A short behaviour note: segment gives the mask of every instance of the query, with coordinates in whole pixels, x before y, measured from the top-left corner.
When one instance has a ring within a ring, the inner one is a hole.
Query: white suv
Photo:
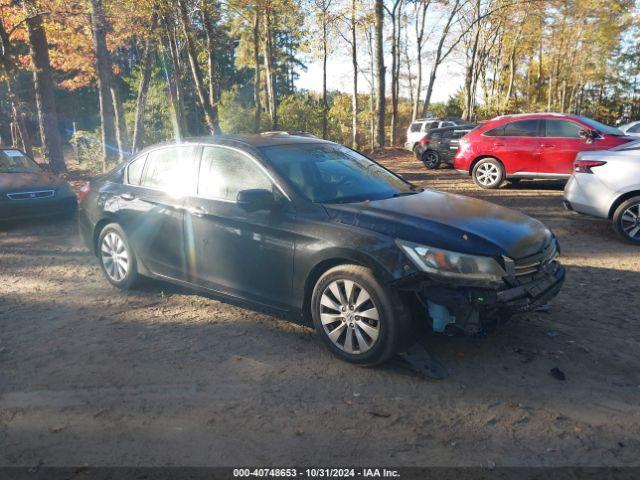
[[[427,131],[432,129],[457,125],[457,123],[453,121],[434,118],[429,118],[425,119],[417,119],[411,123],[407,130],[407,139],[404,146],[405,150],[414,151],[419,141],[423,138]]]

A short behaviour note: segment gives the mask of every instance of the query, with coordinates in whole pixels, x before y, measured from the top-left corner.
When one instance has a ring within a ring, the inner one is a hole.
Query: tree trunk
[[[385,71],[384,58],[383,39],[384,17],[384,0],[375,0],[375,51],[376,73],[376,124],[375,147],[380,148],[385,147],[385,112],[386,108],[385,85]]]
[[[118,87],[114,79],[112,78],[111,86],[110,90],[113,103],[115,124],[116,140],[118,147],[118,154],[120,163],[125,159],[125,152],[127,152],[128,137],[127,132],[124,110]]]
[[[4,71],[5,80],[8,98],[11,105],[12,116],[15,127],[12,131],[13,133],[15,129],[15,135],[12,133],[13,144],[24,151],[28,155],[33,157],[33,153],[31,137],[26,127],[25,114],[22,107],[23,103],[16,91],[14,84],[14,78],[16,61],[13,53],[13,49],[3,23],[0,21],[0,46],[2,50],[0,57],[0,63]]]
[[[48,161],[53,171],[57,173],[66,171],[66,167],[61,144],[54,93],[54,84],[52,78],[46,33],[41,15],[38,10],[38,6],[35,0],[24,0],[24,8],[26,19],[26,23],[29,40],[31,61],[33,66],[36,101],[44,156]]]
[[[217,127],[216,134],[221,133],[219,125],[218,110],[219,94],[217,64],[216,33],[216,28],[219,5],[217,1],[210,4],[205,3],[202,10],[203,24],[205,28],[206,41],[207,45],[209,78],[209,100],[211,112],[215,126]]]
[[[427,117],[429,112],[430,102],[437,74],[437,70],[439,66],[451,52],[459,40],[454,43],[444,54],[443,51],[444,43],[448,35],[453,21],[460,8],[460,4],[461,0],[455,0],[455,1],[450,10],[447,22],[444,27],[439,40],[430,75],[430,77],[426,95],[423,105],[423,109],[422,113],[423,117]]]
[[[253,28],[253,45],[254,67],[254,103],[255,107],[254,116],[254,130],[257,134],[261,129],[261,113],[262,105],[261,107],[260,86],[261,80],[260,69],[260,27],[260,11],[258,6],[256,4]]]
[[[111,89],[112,72],[110,59],[106,44],[106,21],[101,0],[91,0],[91,18],[94,41],[94,49],[96,57],[96,71],[97,75],[101,123],[102,148],[103,152],[102,159],[102,166],[104,172],[108,167],[108,163],[116,158],[116,126],[114,106],[112,98]]]
[[[390,15],[391,19],[392,27],[391,56],[392,63],[391,66],[391,120],[390,143],[391,147],[395,145],[395,134],[397,118],[397,104],[398,100],[396,95],[397,67],[397,50],[398,46],[397,41],[397,31],[398,27],[397,16],[397,10],[399,2],[400,1],[396,0]]]
[[[267,95],[267,102],[271,125],[271,130],[278,130],[278,123],[276,105],[274,80],[273,69],[272,40],[270,11],[266,11],[264,15],[264,22],[265,26],[264,31],[265,36],[264,45],[264,54],[265,76]]]
[[[172,71],[173,83],[167,74],[167,81],[169,85],[171,100],[175,116],[175,121],[176,137],[179,139],[188,134],[186,115],[184,107],[184,91],[182,81],[182,65],[179,54],[175,29],[165,18],[165,24],[170,55],[173,67]]]
[[[328,132],[328,113],[327,90],[327,59],[328,55],[327,36],[327,31],[326,4],[323,5],[322,20],[322,28],[323,70],[322,101],[322,138],[327,140]]]
[[[355,150],[358,148],[358,73],[357,50],[357,36],[356,13],[356,0],[352,0],[351,11],[351,47],[353,74],[352,108],[352,146]]]
[[[219,134],[220,131],[217,119],[205,89],[203,73],[198,62],[195,44],[191,35],[191,24],[188,15],[186,0],[178,0],[178,4],[183,31],[194,85],[199,103],[204,113],[206,126],[210,134]]]
[[[142,72],[138,88],[136,103],[135,115],[132,145],[132,153],[134,154],[143,148],[144,128],[144,111],[146,103],[146,98],[150,81],[152,62],[155,52],[154,40],[151,36],[157,25],[158,16],[155,12],[152,14],[148,36],[145,41],[145,48],[142,61]]]

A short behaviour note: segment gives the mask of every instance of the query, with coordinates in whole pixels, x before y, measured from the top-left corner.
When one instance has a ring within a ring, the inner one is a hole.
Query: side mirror
[[[276,204],[275,196],[272,191],[264,189],[249,189],[238,192],[237,197],[237,204],[247,212],[253,212],[261,210],[271,210]]]
[[[593,143],[593,142],[598,135],[598,132],[595,130],[586,129],[582,129],[578,131],[580,138],[582,138],[589,144]]]

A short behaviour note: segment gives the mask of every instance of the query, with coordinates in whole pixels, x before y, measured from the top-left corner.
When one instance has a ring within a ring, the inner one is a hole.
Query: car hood
[[[333,220],[342,224],[368,229],[400,239],[458,252],[494,256],[505,255],[516,259],[539,253],[551,239],[552,234],[541,222],[519,212],[484,201],[458,195],[428,189],[420,193],[387,199],[345,204],[325,204],[328,214]]]
[[[41,172],[37,173],[0,173],[0,194],[4,194],[14,192],[21,192],[46,189],[58,188],[65,184],[65,181],[50,173],[46,172]]]

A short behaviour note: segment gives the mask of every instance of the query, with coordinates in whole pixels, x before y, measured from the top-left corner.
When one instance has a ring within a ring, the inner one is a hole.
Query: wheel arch
[[[98,252],[98,240],[101,232],[105,226],[111,223],[118,223],[110,217],[105,217],[96,222],[94,227],[92,235],[92,253],[97,256]]]
[[[614,201],[609,210],[608,217],[610,220],[613,219],[615,212],[620,205],[624,202],[636,196],[640,196],[640,190],[632,190],[621,195]]]
[[[372,258],[357,251],[339,251],[326,256],[322,259],[317,261],[309,271],[304,284],[304,288],[302,298],[302,309],[303,318],[310,321],[311,319],[311,297],[315,286],[320,277],[326,272],[332,268],[342,265],[356,265],[369,268],[373,271],[375,277],[382,283],[389,281],[392,276],[385,268]]]

